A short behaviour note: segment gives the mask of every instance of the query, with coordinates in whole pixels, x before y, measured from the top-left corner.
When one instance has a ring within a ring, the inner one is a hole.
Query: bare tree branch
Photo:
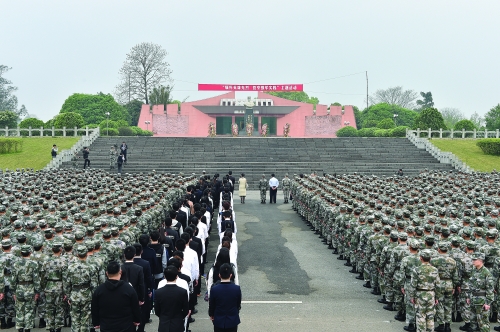
[[[381,89],[377,90],[374,94],[369,97],[370,104],[386,103],[392,105],[397,105],[404,108],[410,109],[414,109],[416,105],[415,101],[419,95],[418,93],[413,90],[403,90],[402,86],[397,86],[386,89]]]
[[[149,94],[153,88],[159,86],[164,83],[172,83],[170,65],[164,60],[168,54],[160,45],[149,43],[142,43],[133,47],[127,55],[124,63],[119,72],[121,82],[115,87],[115,96],[118,101],[122,103],[126,103],[136,99],[142,100],[146,103],[149,103]]]

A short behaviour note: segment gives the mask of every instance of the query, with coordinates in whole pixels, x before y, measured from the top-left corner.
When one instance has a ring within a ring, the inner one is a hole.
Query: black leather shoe
[[[463,331],[472,331],[471,324],[469,323],[465,323],[465,325],[459,327],[460,330]]]
[[[404,330],[407,331],[411,332],[416,331],[416,329],[415,324],[411,323],[407,326],[404,326]]]
[[[349,260],[345,263],[344,262],[344,266],[352,266],[352,265]]]
[[[384,304],[388,304],[390,302],[387,302],[385,297],[384,295],[382,299],[378,299],[377,302]]]
[[[189,323],[194,323],[195,321],[195,319],[191,317],[189,317]]]
[[[406,320],[406,316],[404,312],[403,311],[399,311],[394,317],[394,319],[400,321],[404,322]]]
[[[392,302],[388,302],[384,307],[383,305],[383,309],[390,311],[395,311],[394,307]]]
[[[344,260],[344,259],[343,255],[339,255],[341,256],[337,257],[337,260]]]
[[[495,326],[494,329],[496,331],[500,331],[500,326]]]
[[[40,318],[39,321],[39,328],[44,328],[46,327],[46,323],[44,319],[42,318]]]
[[[364,280],[364,277],[361,275],[359,275],[355,277],[357,278],[355,279],[360,280]]]
[[[443,324],[441,324],[437,326],[434,330],[434,331],[439,332],[444,332],[444,329],[445,325]]]
[[[371,288],[371,283],[372,282],[368,281],[364,284],[363,283],[363,287],[367,288]]]

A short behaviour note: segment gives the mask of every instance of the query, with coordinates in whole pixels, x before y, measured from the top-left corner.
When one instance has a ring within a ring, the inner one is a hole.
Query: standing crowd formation
[[[293,207],[311,228],[344,264],[373,294],[383,296],[377,301],[384,304],[384,309],[396,312],[395,320],[407,321],[405,331],[451,331],[451,322],[463,322],[459,329],[463,331],[490,331],[490,322],[500,322],[499,272],[500,266],[500,242],[498,238],[500,199],[500,174],[495,171],[491,174],[477,173],[472,174],[430,171],[424,170],[416,177],[380,177],[355,174],[339,176],[325,174],[321,176],[295,175],[292,185]],[[493,330],[500,331],[500,326],[495,326]]]
[[[157,173],[117,175],[100,170],[46,170],[38,171],[19,169],[15,171],[0,171],[0,230],[2,235],[0,261],[0,320],[2,330],[14,327],[21,332],[29,332],[38,322],[38,327],[54,332],[59,332],[67,325],[75,332],[94,331],[134,331],[143,332],[152,311],[159,317],[158,330],[176,332],[189,331],[189,324],[193,323],[207,259],[211,222],[216,216],[220,243],[214,265],[207,269],[209,312],[215,331],[237,331],[241,293],[237,282],[237,248],[235,214],[232,208],[232,195],[236,180],[228,174],[223,180],[217,175],[212,178],[205,175],[201,177]]]

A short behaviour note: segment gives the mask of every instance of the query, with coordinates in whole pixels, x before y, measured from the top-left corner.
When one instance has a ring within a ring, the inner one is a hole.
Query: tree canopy
[[[0,127],[5,128],[7,125],[10,129],[11,128],[17,127],[18,115],[12,111],[0,111]]]
[[[281,98],[294,101],[308,103],[316,105],[319,103],[319,99],[317,97],[309,96],[306,92],[302,91],[286,92],[288,91],[272,91],[270,92],[265,92],[268,94]]]
[[[66,99],[61,109],[60,114],[65,113],[72,112],[80,114],[83,118],[84,122],[83,125],[90,124],[98,124],[107,118],[106,113],[110,112],[109,120],[124,120],[128,122],[130,117],[126,109],[115,101],[113,97],[109,94],[98,93],[94,95],[90,94],[83,94],[75,93]]]
[[[364,128],[376,127],[379,122],[386,119],[395,120],[395,126],[412,126],[416,117],[417,117],[418,113],[412,110],[403,108],[396,105],[390,105],[386,103],[381,103],[370,106],[368,109],[366,109],[360,112],[355,112],[356,119],[356,123],[359,129]],[[398,116],[394,119],[395,114]]]
[[[421,100],[417,100],[416,103],[419,107],[416,111],[420,111],[427,108],[433,107],[434,105],[432,94],[431,92],[426,92],[428,93],[422,92],[420,92],[420,94],[422,98]]]
[[[133,100],[124,105],[124,107],[127,111],[129,115],[129,124],[132,126],[137,126],[140,114],[142,108],[143,102],[139,100]]]
[[[55,117],[54,122],[54,127],[57,128],[61,128],[65,127],[71,129],[75,127],[80,128],[84,127],[84,119],[81,114],[74,112],[67,112],[59,114]]]
[[[428,108],[421,111],[418,115],[416,119],[413,127],[416,129],[421,128],[419,129],[425,130],[429,128],[436,130],[443,129],[447,129],[442,116],[440,112],[435,108]]]
[[[465,119],[456,123],[454,127],[454,130],[460,130],[460,131],[464,129],[467,131],[472,131],[475,129],[477,129],[473,122],[469,120]]]
[[[490,109],[490,111],[486,114],[484,119],[486,128],[489,130],[493,130],[500,129],[500,104],[499,104],[494,107]]]
[[[13,93],[19,89],[11,84],[13,83],[4,77],[3,77],[5,73],[9,71],[11,68],[4,65],[0,65],[0,111],[10,111],[16,114],[18,119],[27,115],[29,113],[24,105],[18,108],[18,99]]]
[[[160,45],[152,43],[143,42],[133,47],[127,55],[125,60],[119,72],[120,78],[120,82],[115,89],[115,95],[119,101],[123,104],[127,103],[135,99],[143,100],[147,104],[149,104],[149,95],[153,88],[159,86],[164,83],[172,81],[171,76],[172,71],[169,64],[165,59],[168,54],[166,50]]]
[[[167,105],[171,103],[172,101],[171,96],[172,86],[165,86],[161,85],[157,87],[154,87],[149,96],[151,106],[152,105]]]

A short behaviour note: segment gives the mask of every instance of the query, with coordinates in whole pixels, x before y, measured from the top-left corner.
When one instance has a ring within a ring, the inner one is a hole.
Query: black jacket
[[[135,290],[137,294],[139,301],[143,302],[145,299],[145,288],[144,275],[143,268],[133,262],[126,262],[121,265],[122,275],[121,279],[131,284]]]
[[[155,313],[159,318],[158,331],[165,332],[184,332],[184,319],[187,315],[189,310],[188,297],[186,290],[174,284],[168,284],[163,287],[158,289],[155,293],[155,300],[154,305]]]
[[[222,329],[235,328],[240,322],[239,311],[241,307],[241,300],[242,296],[240,287],[230,282],[223,282],[211,288],[209,303],[209,316],[214,318],[213,323],[215,327]]]
[[[91,308],[92,320],[93,326],[100,326],[102,332],[114,332],[129,331],[134,322],[139,323],[141,319],[141,314],[138,297],[132,286],[122,280],[108,280],[96,288],[92,296]]]
[[[182,226],[184,230],[187,226],[187,214],[183,211],[179,209],[177,212],[177,216],[176,219]]]
[[[143,246],[143,251],[141,255],[141,258],[149,262],[151,269],[151,271],[155,271],[156,269],[157,262],[156,261],[156,253],[152,248]]]
[[[151,290],[155,287],[154,286],[152,278],[152,274],[149,262],[141,258],[134,258],[134,264],[136,264],[142,267],[143,268],[144,282],[146,289],[146,291]]]

